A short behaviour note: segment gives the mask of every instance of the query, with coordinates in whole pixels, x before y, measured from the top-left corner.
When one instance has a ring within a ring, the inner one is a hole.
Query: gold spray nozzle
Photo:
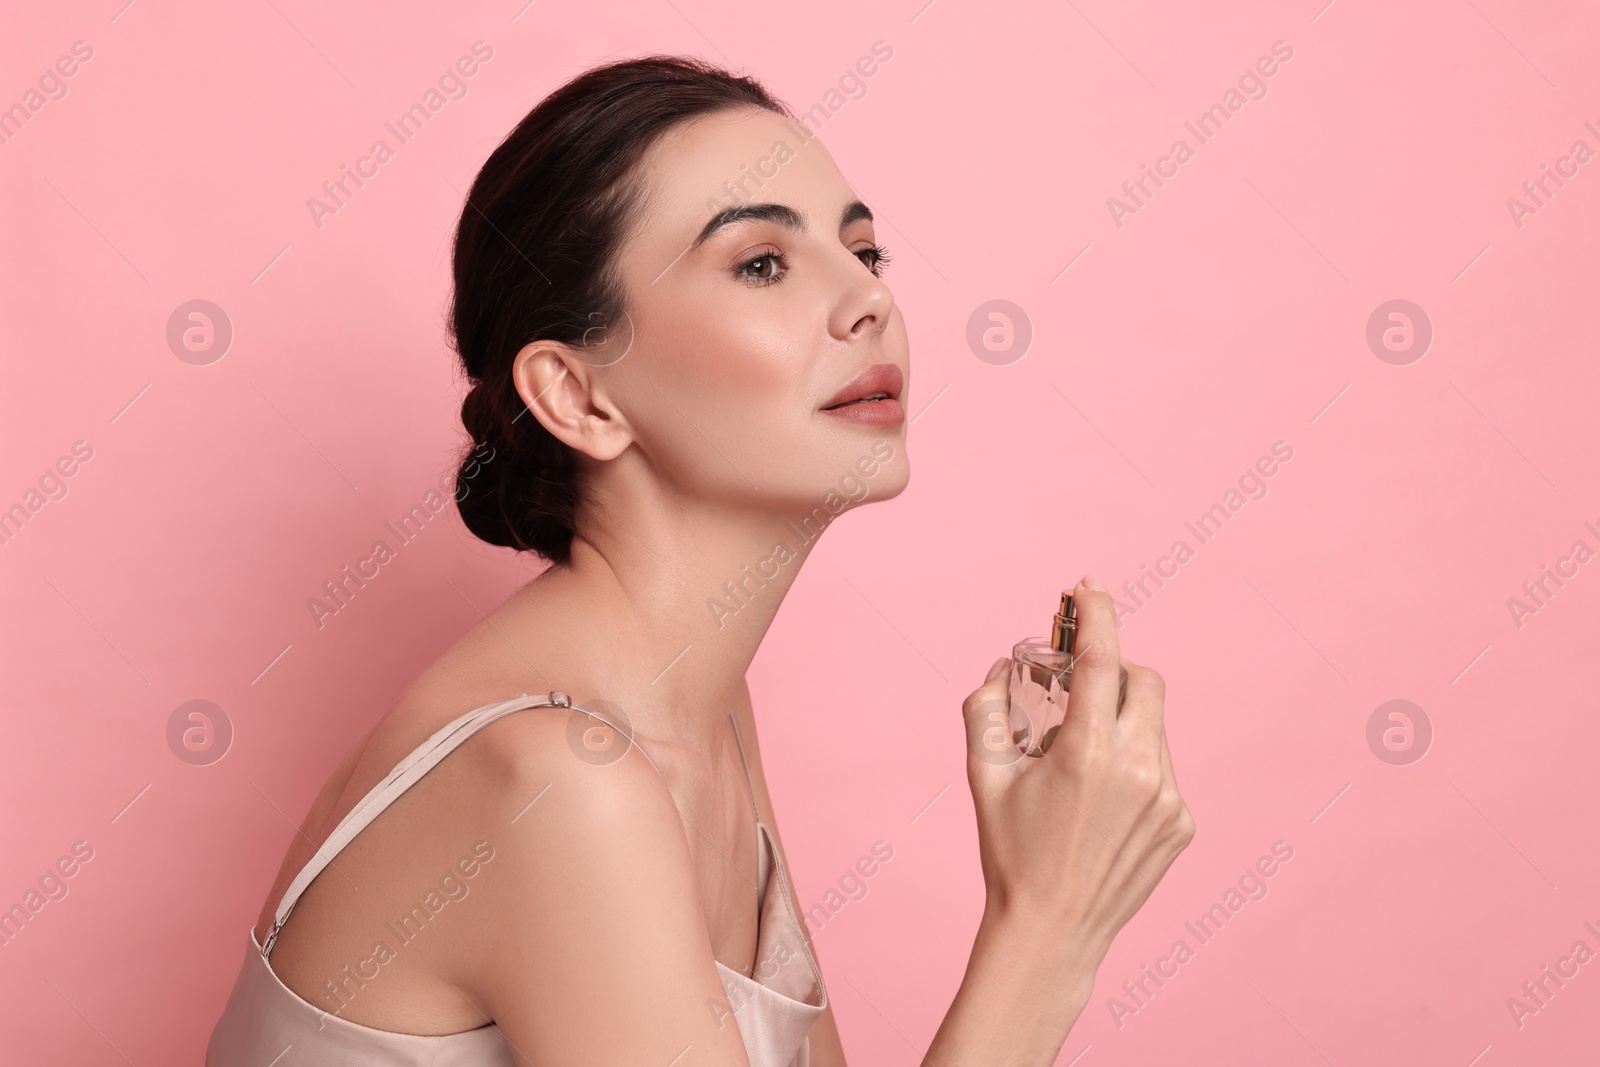
[[[1063,592],[1060,608],[1054,617],[1051,634],[1051,646],[1054,650],[1069,653],[1073,652],[1076,629],[1076,610],[1073,595],[1068,592]]]

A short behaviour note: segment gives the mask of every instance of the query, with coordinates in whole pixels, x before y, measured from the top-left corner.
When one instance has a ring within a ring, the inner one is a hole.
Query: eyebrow
[[[739,223],[756,220],[775,222],[792,231],[803,232],[806,228],[806,221],[801,213],[786,205],[774,203],[757,203],[736,206],[720,212],[708,221],[693,242],[691,248],[699,246],[721,229]],[[852,200],[842,211],[839,223],[840,230],[858,220],[874,220],[874,215],[866,205],[858,200]]]

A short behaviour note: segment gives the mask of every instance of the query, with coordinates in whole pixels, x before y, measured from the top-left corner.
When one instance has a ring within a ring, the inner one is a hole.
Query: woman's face
[[[833,507],[897,495],[910,478],[905,446],[910,377],[906,327],[876,258],[874,223],[819,141],[800,142],[805,131],[766,109],[738,109],[691,120],[663,136],[641,162],[644,196],[617,260],[631,321],[606,331],[595,380],[625,418],[635,442],[659,474],[693,496],[810,511],[835,494]],[[824,411],[848,384],[875,365],[882,376],[860,392],[888,392],[893,398]],[[729,219],[706,234],[708,223],[730,209],[761,207],[761,215]]]

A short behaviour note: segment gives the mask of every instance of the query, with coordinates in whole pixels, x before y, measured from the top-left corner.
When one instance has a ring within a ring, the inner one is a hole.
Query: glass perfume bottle
[[[1074,599],[1070,592],[1063,592],[1060,608],[1054,617],[1050,637],[1025,638],[1014,646],[1009,686],[1009,717],[1014,741],[1026,756],[1041,757],[1048,750],[1064,720],[1073,664],[1073,651],[1077,626]]]

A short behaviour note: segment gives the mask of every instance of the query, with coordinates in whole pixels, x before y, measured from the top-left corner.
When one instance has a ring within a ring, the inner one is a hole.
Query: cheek
[[[754,322],[685,314],[681,309],[661,335],[673,338],[665,346],[642,341],[624,394],[619,395],[647,452],[657,463],[675,469],[678,480],[731,491],[772,490],[793,477],[802,458],[816,445],[807,435],[813,431],[813,394],[819,386],[808,378],[805,362],[793,354],[795,335],[789,330]]]
[[[708,389],[724,392],[755,392],[774,397],[803,388],[803,368],[796,340],[803,335],[796,325],[778,320],[730,313],[707,316],[691,334],[699,340],[698,363]]]
[[[781,319],[776,301],[765,307],[761,301],[728,296],[736,290],[702,286],[685,286],[656,294],[639,313],[640,331],[648,350],[658,355],[662,371],[697,392],[717,395],[778,386],[793,371],[788,354],[796,347],[796,324]]]
[[[740,446],[765,434],[777,439],[786,436],[786,428],[804,427],[815,405],[812,394],[819,389],[795,340],[801,335],[790,325],[757,320],[713,316],[702,319],[684,334],[692,346],[676,360],[674,400],[686,394],[707,434],[721,445],[722,436],[708,427],[717,427]]]

